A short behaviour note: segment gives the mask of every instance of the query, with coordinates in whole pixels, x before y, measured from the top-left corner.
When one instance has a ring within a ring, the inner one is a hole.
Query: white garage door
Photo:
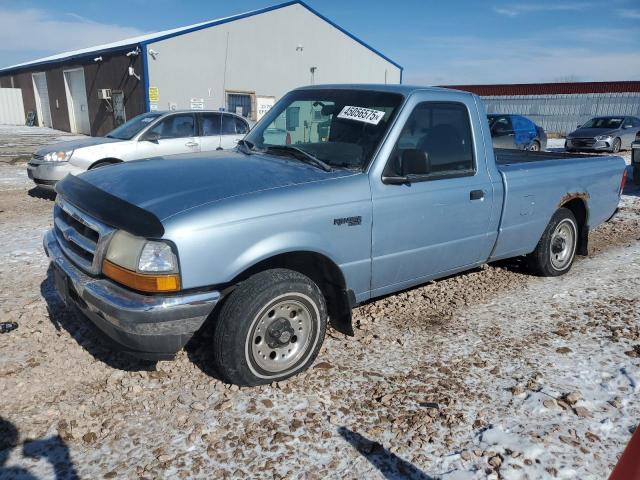
[[[84,73],[83,69],[72,70],[64,71],[65,85],[66,89],[71,131],[74,133],[78,133],[90,135],[90,127],[88,105],[86,93]]]
[[[36,102],[38,124],[41,126],[52,127],[51,113],[50,108],[48,91],[46,77],[45,73],[33,73],[32,77],[34,89],[34,94]]]

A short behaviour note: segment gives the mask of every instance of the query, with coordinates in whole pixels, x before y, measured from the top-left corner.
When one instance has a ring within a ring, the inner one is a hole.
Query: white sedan
[[[152,112],[137,116],[118,127],[103,137],[93,137],[52,144],[35,151],[27,167],[28,175],[38,186],[53,190],[56,182],[68,174],[78,174],[87,170],[125,161],[186,153],[194,153],[234,148],[250,129],[248,121],[239,115],[217,111],[190,111]]]

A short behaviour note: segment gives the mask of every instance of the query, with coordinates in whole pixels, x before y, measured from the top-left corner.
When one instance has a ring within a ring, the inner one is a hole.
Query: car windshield
[[[319,89],[296,90],[288,94],[273,107],[245,138],[245,143],[255,150],[264,151],[278,155],[289,155],[295,150],[304,152],[307,156],[306,160],[319,160],[329,166],[338,168],[363,169],[367,166],[392,122],[403,100],[403,96],[395,93],[355,90]]]
[[[116,128],[106,135],[106,137],[124,140],[129,140],[156,119],[162,115],[161,113],[147,113],[135,117]]]
[[[620,117],[601,117],[591,119],[581,126],[581,128],[588,128],[611,129],[616,129],[620,127],[624,119]]]

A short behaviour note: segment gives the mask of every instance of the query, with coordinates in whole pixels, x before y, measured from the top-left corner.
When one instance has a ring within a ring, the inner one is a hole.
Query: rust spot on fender
[[[563,196],[558,204],[559,208],[560,207],[572,200],[577,199],[582,199],[586,204],[590,197],[588,193],[586,192],[569,192]]]

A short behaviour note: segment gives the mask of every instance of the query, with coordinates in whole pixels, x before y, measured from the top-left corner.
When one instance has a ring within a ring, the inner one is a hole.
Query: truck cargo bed
[[[542,161],[553,160],[581,159],[585,158],[598,157],[601,155],[576,153],[556,152],[536,152],[512,149],[494,149],[494,151],[497,165],[503,165],[523,163]]]

